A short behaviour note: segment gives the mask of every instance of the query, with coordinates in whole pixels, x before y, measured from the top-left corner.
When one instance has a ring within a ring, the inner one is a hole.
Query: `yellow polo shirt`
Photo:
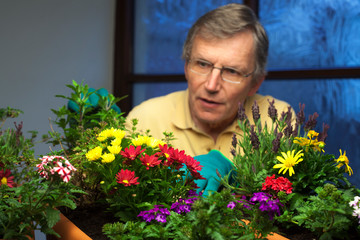
[[[236,120],[220,134],[215,143],[212,137],[205,133],[195,126],[191,118],[188,102],[188,90],[176,92],[163,96],[150,99],[133,108],[127,116],[127,126],[129,129],[131,119],[137,118],[139,121],[136,129],[144,133],[146,130],[150,130],[150,134],[154,137],[160,139],[164,137],[163,132],[172,132],[176,139],[171,142],[172,146],[180,150],[185,150],[185,153],[191,156],[195,156],[208,153],[212,149],[216,149],[220,151],[231,160],[233,157],[230,152],[232,148],[232,137],[234,132],[241,132]],[[252,106],[255,100],[259,106],[262,124],[266,121],[269,127],[273,121],[268,116],[268,109],[269,105],[268,100],[274,99],[270,96],[264,96],[256,94],[245,101],[245,113],[253,125],[252,114]],[[286,102],[275,99],[275,105],[279,116],[283,111],[286,112],[289,106]]]

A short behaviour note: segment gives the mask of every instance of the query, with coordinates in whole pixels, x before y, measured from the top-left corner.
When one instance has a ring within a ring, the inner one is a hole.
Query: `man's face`
[[[247,96],[253,95],[259,87],[262,81],[258,84],[254,85],[252,81],[252,75],[243,79],[241,83],[237,84],[224,81],[221,77],[220,70],[215,68],[207,75],[200,75],[191,71],[188,62],[185,65],[185,75],[188,82],[189,96],[189,101],[191,116],[197,126],[202,130],[209,131],[225,128],[233,121],[237,114],[238,107],[240,102],[244,102]],[[226,67],[235,69],[245,74],[253,72],[255,67],[254,44],[253,35],[249,30],[238,34],[233,37],[226,39],[206,40],[198,36],[194,40],[191,55],[191,59],[197,59],[204,60],[219,68]]]

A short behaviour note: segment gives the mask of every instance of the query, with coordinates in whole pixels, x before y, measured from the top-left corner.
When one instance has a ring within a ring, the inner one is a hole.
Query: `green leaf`
[[[49,227],[53,227],[60,219],[60,211],[50,207],[49,207],[44,211],[46,211],[47,221]]]

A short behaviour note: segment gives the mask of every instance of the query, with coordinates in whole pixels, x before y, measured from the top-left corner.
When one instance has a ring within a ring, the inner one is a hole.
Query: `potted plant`
[[[231,239],[257,239],[262,238],[283,239],[276,231],[290,238],[297,228],[307,232],[313,238],[327,239],[358,234],[359,228],[357,219],[359,203],[359,189],[351,185],[344,174],[353,174],[345,152],[340,151],[339,157],[324,152],[328,126],[324,125],[322,133],[315,132],[317,113],[309,116],[309,120],[305,122],[304,105],[300,106],[300,110],[294,117],[291,109],[279,116],[273,102],[269,102],[269,115],[273,122],[262,126],[257,104],[253,105],[253,116],[250,120],[239,107],[239,123],[242,133],[234,136],[233,141],[234,170],[227,176],[220,176],[224,189],[204,197],[193,192],[196,186],[194,180],[201,178],[201,167],[197,161],[182,151],[171,147],[172,133],[164,133],[164,139],[155,139],[151,137],[151,129],[144,133],[137,132],[135,120],[131,129],[124,128],[125,117],[114,106],[118,99],[111,95],[75,82],[69,86],[73,91],[70,97],[58,96],[68,100],[68,105],[53,111],[57,116],[55,123],[63,130],[62,134],[52,131],[48,142],[62,146],[62,153],[78,169],[71,181],[87,193],[77,197],[77,210],[93,206],[100,211],[109,213],[107,222],[102,222],[103,235],[111,239],[179,239],[214,239],[218,238]]]
[[[125,119],[119,111],[113,107],[117,99],[107,92],[91,89],[87,85],[77,84],[74,80],[72,85],[68,85],[73,91],[70,97],[60,96],[68,100],[68,105],[62,107],[58,110],[52,110],[58,116],[54,123],[62,129],[62,133],[51,131],[47,139],[48,143],[61,146],[61,151],[74,166],[77,170],[71,181],[87,193],[76,198],[78,209],[88,209],[94,207],[112,212],[111,217],[121,221],[135,220],[140,211],[149,209],[155,204],[162,204],[166,205],[186,195],[188,191],[195,187],[194,180],[201,178],[199,163],[183,151],[171,147],[170,143],[173,135],[165,132],[163,140],[152,138],[149,131],[141,134],[136,131],[136,120],[131,129],[125,129],[124,123]],[[71,212],[66,209],[62,209],[65,215]]]
[[[40,159],[35,159],[33,149],[36,136],[36,132],[32,132],[31,138],[26,138],[23,134],[22,129],[23,123],[18,124],[14,122],[14,128],[2,129],[4,122],[9,118],[15,118],[23,111],[9,107],[0,110],[1,127],[0,128],[0,193],[0,239],[23,239],[34,238],[34,230],[40,230],[45,233],[58,235],[52,228],[60,218],[59,212],[56,208],[62,206],[66,206],[73,209],[76,205],[73,201],[75,193],[79,192],[76,187],[69,183],[72,173],[77,170],[62,156],[45,156]]]
[[[290,233],[299,227],[320,239],[347,239],[359,235],[358,210],[358,198],[360,191],[350,183],[344,173],[350,176],[354,173],[351,168],[345,151],[340,150],[339,157],[326,153],[324,149],[329,126],[324,124],[322,133],[315,132],[318,114],[314,113],[305,121],[304,105],[300,105],[300,111],[294,117],[290,108],[279,117],[273,101],[269,103],[268,113],[272,120],[272,124],[262,126],[257,104],[253,106],[252,119],[244,114],[244,109],[240,106],[239,113],[239,125],[243,133],[233,137],[234,173],[236,184],[223,183],[230,189],[243,197],[242,201],[247,203],[253,213],[245,216],[250,222],[249,226],[256,226],[265,218],[269,219],[268,226],[277,226],[277,232],[286,231]]]
[[[50,132],[52,138],[48,140],[56,145],[61,145],[64,154],[78,170],[72,181],[88,193],[79,197],[77,210],[88,209],[95,204],[91,211],[99,210],[112,213],[108,216],[108,222],[103,222],[104,226],[103,233],[109,238],[149,238],[158,239],[177,238],[181,235],[187,236],[183,239],[209,239],[217,236],[249,239],[267,236],[273,228],[261,229],[264,224],[257,227],[249,226],[247,221],[243,217],[249,209],[239,206],[233,207],[234,202],[239,202],[235,195],[227,191],[216,193],[206,198],[193,193],[196,188],[194,180],[201,178],[201,167],[198,162],[183,151],[171,147],[171,141],[174,136],[170,133],[164,133],[164,139],[154,139],[151,135],[151,130],[144,133],[137,132],[136,127],[137,121],[133,120],[133,126],[130,130],[124,127],[125,120],[120,112],[112,107],[117,100],[110,94],[91,89],[86,85],[74,83],[67,86],[74,90],[70,97],[60,96],[68,101],[68,105],[53,111],[57,116],[55,123],[63,130],[63,135],[56,132]],[[78,211],[67,211],[67,216],[74,212],[74,222],[79,216]],[[97,101],[92,100],[93,95],[97,96]],[[96,215],[91,213],[88,217]]]

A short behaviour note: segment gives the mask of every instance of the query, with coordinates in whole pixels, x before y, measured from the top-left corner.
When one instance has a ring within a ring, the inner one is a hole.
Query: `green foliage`
[[[195,239],[245,239],[258,239],[262,237],[258,235],[259,229],[246,224],[242,219],[244,215],[244,208],[240,205],[232,209],[226,206],[231,202],[239,200],[229,190],[225,190],[220,192],[215,192],[207,197],[200,197],[193,204],[189,213],[181,214],[171,211],[165,223],[154,222],[130,221],[124,223],[120,222],[104,225],[103,230],[104,234],[110,239],[114,240],[137,239],[182,239],[186,240]],[[265,237],[268,232],[262,231]]]
[[[11,128],[4,130],[1,129],[0,140],[0,234],[0,239],[28,239],[27,236],[32,236],[34,230],[38,229],[47,234],[56,234],[52,228],[59,219],[59,211],[54,209],[61,206],[75,207],[73,200],[74,194],[78,192],[74,186],[63,181],[47,180],[39,176],[36,165],[39,161],[34,158],[33,142],[36,136],[35,131],[30,138],[26,138],[22,132],[22,124],[15,124],[15,129]],[[17,117],[22,111],[9,108],[0,110],[0,117],[4,123],[7,118]]]
[[[141,135],[136,131],[137,120],[133,120],[129,129],[125,129],[125,119],[122,114],[112,109],[118,100],[111,93],[105,96],[98,94],[99,90],[90,89],[87,85],[77,83],[73,81],[72,85],[67,85],[72,91],[69,97],[60,95],[56,96],[66,100],[68,104],[57,110],[51,110],[58,116],[54,122],[62,132],[50,131],[46,139],[50,143],[60,146],[69,161],[78,169],[71,181],[88,194],[78,196],[77,205],[87,206],[97,202],[105,203],[114,215],[124,221],[133,220],[141,210],[148,210],[154,203],[163,204],[168,204],[186,194],[188,190],[193,188],[193,180],[185,179],[185,171],[180,169],[180,163],[171,164],[174,159],[168,160],[164,152],[160,150],[158,145],[170,144],[174,137],[172,133],[165,132],[163,141],[152,138],[149,131]],[[128,170],[135,173],[138,179],[137,184],[127,186],[120,183],[117,177],[122,170]],[[123,151],[128,150],[130,146],[142,148],[141,154],[137,154],[131,159],[122,156]],[[155,166],[146,167],[140,158],[150,156],[163,162]],[[115,153],[110,152],[109,147],[116,147],[120,150]],[[94,154],[94,149],[100,149],[100,153]],[[177,150],[176,156],[183,157]],[[94,101],[94,93],[99,101]],[[114,158],[109,160],[105,156]],[[103,136],[101,140],[99,140],[99,136]],[[135,145],[134,141],[139,141]]]
[[[147,210],[155,204],[162,204],[166,205],[183,196],[191,189],[193,189],[193,179],[187,179],[185,169],[181,169],[183,163],[178,162],[190,157],[170,147],[160,140],[150,137],[128,132],[124,130],[112,128],[107,128],[99,133],[93,133],[86,145],[80,148],[86,151],[83,157],[84,161],[83,166],[87,176],[92,176],[93,182],[94,186],[98,186],[98,190],[102,195],[102,200],[106,200],[111,211],[117,217],[124,221],[132,220],[143,210]],[[122,151],[113,155],[114,159],[109,162],[105,161],[100,156],[96,159],[92,159],[91,152],[95,149],[101,147],[102,157],[109,152],[108,147],[113,145],[114,141],[118,141],[119,146]],[[118,179],[118,175],[124,170],[128,170],[134,173],[137,178],[136,183],[129,186],[122,184]],[[145,157],[152,158],[159,162],[153,166],[148,166],[143,162]],[[127,151],[131,152],[131,147],[139,149],[137,154],[131,153],[134,157],[130,159],[123,155]],[[107,135],[108,137],[100,142],[98,136]],[[113,137],[117,134],[123,135],[121,138]]]
[[[1,163],[0,167],[5,166],[8,168],[13,170],[12,175],[18,183],[22,180],[27,173],[28,168],[34,158],[34,152],[33,148],[35,144],[34,142],[38,132],[31,131],[31,137],[27,138],[24,136],[22,131],[23,123],[18,123],[14,122],[14,128],[2,129],[2,127],[8,118],[16,118],[23,112],[20,110],[7,107],[6,109],[0,108],[0,117],[1,121],[0,126],[0,163]]]
[[[70,97],[62,95],[56,95],[56,97],[66,99],[67,103],[72,102],[77,109],[70,109],[67,104],[59,108],[59,110],[51,109],[56,116],[54,123],[57,126],[63,131],[62,133],[56,132],[53,130],[48,133],[44,138],[54,145],[62,145],[63,149],[70,151],[77,145],[77,141],[82,138],[85,130],[90,128],[99,127],[101,123],[105,123],[110,126],[118,126],[124,124],[125,118],[121,117],[122,113],[117,113],[112,107],[123,98],[115,98],[111,93],[106,96],[102,96],[95,91],[90,91],[88,85],[81,83],[79,84],[73,80],[72,85],[65,85],[73,91],[70,96]],[[94,107],[90,101],[91,95],[96,95],[99,99]]]
[[[348,204],[354,197],[354,189],[342,190],[337,189],[333,184],[325,184],[324,187],[320,187],[316,189],[317,195],[310,196],[307,201],[302,202],[297,209],[298,214],[292,218],[295,221],[314,232],[322,239],[326,239],[326,236],[331,236],[337,238],[344,238],[344,232],[348,231],[350,227],[355,228],[357,224],[352,220],[354,219],[347,217],[352,215],[353,210]]]
[[[70,96],[57,95],[55,96],[66,100],[66,104],[59,108],[58,110],[52,109],[52,111],[56,116],[56,120],[51,123],[51,130],[48,134],[43,136],[44,141],[53,145],[61,147],[60,153],[64,154],[71,163],[77,170],[76,175],[72,178],[72,182],[88,194],[78,196],[77,205],[84,205],[89,204],[104,198],[100,190],[99,178],[99,173],[87,170],[85,154],[89,146],[93,146],[95,141],[94,136],[102,130],[109,127],[124,128],[125,119],[122,115],[124,114],[116,111],[112,108],[122,98],[116,98],[111,94],[104,96],[95,91],[90,89],[88,85],[82,82],[79,84],[74,80],[71,85],[65,85],[72,90]],[[90,101],[93,97],[99,98],[96,104]],[[56,125],[60,131],[55,131],[52,124]],[[73,108],[68,107],[72,103]]]
[[[234,162],[237,179],[235,184],[231,185],[223,179],[224,185],[237,193],[246,195],[250,198],[260,192],[267,194],[268,201],[281,200],[281,214],[276,214],[274,224],[287,228],[297,225],[307,228],[322,239],[330,239],[336,237],[343,237],[348,231],[356,229],[358,224],[352,214],[354,210],[349,206],[349,202],[353,200],[355,195],[359,195],[359,190],[352,186],[344,174],[346,172],[351,175],[352,171],[345,153],[336,159],[334,155],[325,153],[324,149],[327,129],[326,124],[321,134],[315,132],[317,113],[309,116],[309,120],[305,123],[304,104],[294,118],[291,109],[282,113],[280,119],[275,115],[277,111],[274,107],[273,102],[270,102],[268,111],[271,121],[263,125],[254,103],[253,110],[253,124],[245,114],[238,114],[241,118],[238,122],[241,132],[236,136],[234,144]],[[254,225],[261,216],[259,210],[255,210],[247,217]],[[267,225],[257,225],[261,230],[266,229]],[[284,185],[288,180],[290,184]],[[290,175],[290,170],[294,172]]]

